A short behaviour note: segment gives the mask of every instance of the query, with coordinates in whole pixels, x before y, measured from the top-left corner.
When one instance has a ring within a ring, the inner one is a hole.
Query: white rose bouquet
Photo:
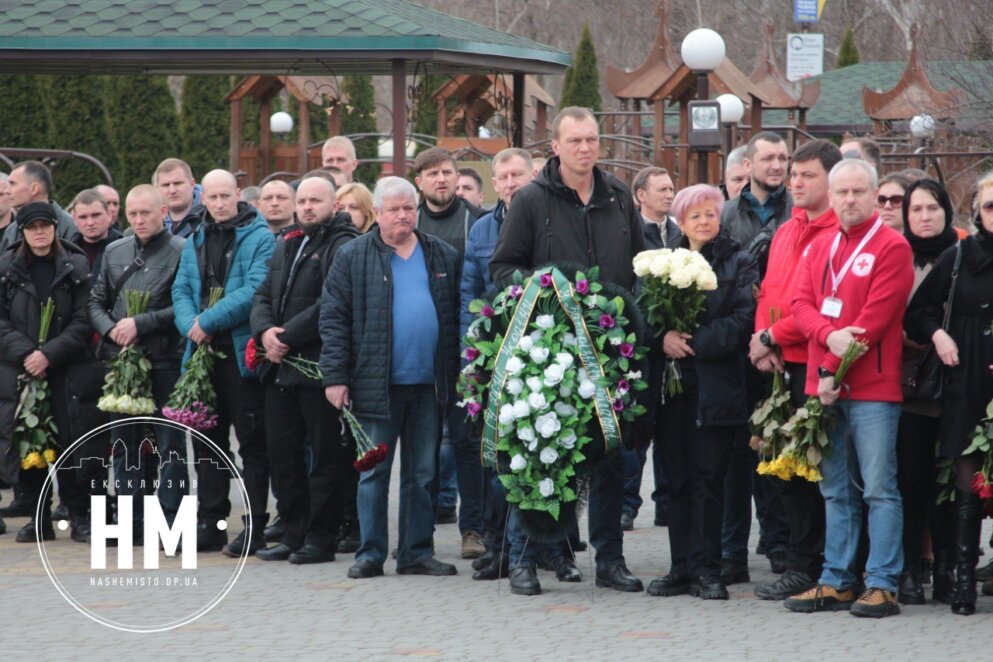
[[[135,415],[146,415],[154,413],[156,408],[152,394],[150,373],[151,364],[140,344],[135,344],[123,348],[112,360],[103,387],[103,394],[97,404],[98,409],[105,412]],[[126,290],[124,294],[126,311],[126,316],[132,318],[146,311],[150,297],[150,291]]]
[[[698,327],[698,318],[705,307],[705,292],[716,290],[718,285],[716,275],[707,260],[698,252],[680,248],[644,251],[635,256],[633,263],[635,273],[641,280],[641,291],[639,300],[645,312],[647,321],[658,329],[658,337],[672,330],[684,333],[691,333]],[[665,391],[668,396],[683,392],[676,360],[669,360]]]

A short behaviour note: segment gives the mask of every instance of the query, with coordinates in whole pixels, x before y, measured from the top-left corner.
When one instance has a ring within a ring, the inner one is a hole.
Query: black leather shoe
[[[487,551],[481,556],[472,561],[471,565],[474,570],[481,570],[488,566],[492,563],[494,556],[494,552],[488,548]]]
[[[226,531],[222,531],[213,526],[202,525],[197,527],[197,552],[214,552],[221,551],[227,543],[228,539]]]
[[[273,546],[258,550],[255,555],[258,559],[265,561],[284,561],[289,559],[290,555],[296,551],[295,549],[282,543]]]
[[[981,567],[976,569],[976,580],[984,582],[993,580],[993,561],[990,561],[989,563]]]
[[[729,600],[729,593],[719,577],[711,576],[701,576],[692,578],[689,584],[688,591],[691,596],[698,597],[705,600]]]
[[[588,550],[588,542],[581,540],[574,541],[570,541],[571,548],[574,553],[582,552]]]
[[[623,562],[622,562],[605,569],[597,568],[595,582],[597,587],[610,588],[616,590],[627,592],[640,592],[644,590],[642,581],[631,573]]]
[[[439,506],[436,511],[435,516],[435,524],[441,525],[444,524],[451,524],[456,523],[458,519],[455,508],[448,508]]]
[[[773,581],[757,586],[754,592],[756,596],[764,600],[782,600],[817,587],[817,580],[802,571],[788,569],[782,576]]]
[[[25,543],[37,542],[37,538],[35,528],[35,520],[33,518],[19,530],[15,538],[16,542]],[[55,540],[56,536],[50,520],[44,521],[41,527],[41,539],[45,541]]]
[[[2,515],[0,515],[0,535],[5,534],[7,529],[5,521],[3,519]]]
[[[359,549],[361,542],[360,530],[357,522],[345,522],[341,528],[337,539],[336,548],[337,552],[344,554],[353,554]]]
[[[432,556],[421,560],[412,564],[401,566],[398,565],[396,571],[398,575],[418,575],[441,576],[457,575],[457,569],[454,565],[441,562]]]
[[[725,585],[730,585],[738,583],[749,583],[750,577],[747,562],[739,561],[731,559],[723,559],[721,565],[720,581]]]
[[[364,559],[358,561],[351,566],[347,573],[348,578],[359,579],[370,578],[384,575],[383,567],[369,560]]]
[[[307,543],[298,550],[292,553],[288,559],[290,563],[297,564],[311,564],[333,562],[335,559],[335,554],[332,550],[321,547],[311,543]]]
[[[666,510],[657,508],[655,512],[654,525],[660,527],[668,527],[668,515]]]
[[[512,571],[510,575],[510,589],[512,594],[529,596],[538,595],[542,592],[535,568],[531,566],[519,566]]]
[[[563,555],[558,558],[554,561],[556,576],[560,582],[569,582],[573,583],[582,581],[583,577],[581,572],[573,559]]]
[[[502,556],[499,563],[495,557],[491,557],[489,564],[473,572],[472,579],[479,581],[491,581],[509,576],[509,556]]]
[[[225,556],[233,558],[240,558],[245,550],[248,529],[246,528],[230,543],[223,546],[220,552]],[[248,543],[248,549],[247,554],[250,556],[255,554],[261,549],[265,548],[264,531],[263,527],[255,525],[253,528],[252,540]]]
[[[4,507],[0,507],[0,516],[16,518],[19,517],[29,517],[33,516],[35,511],[33,505],[25,499],[14,499],[10,504]]]
[[[621,519],[621,527],[623,531],[632,531],[634,527],[635,514],[630,511],[626,510],[622,512]]]
[[[67,506],[61,502],[60,502],[52,513],[52,517],[54,521],[67,520],[71,520],[71,514]]]
[[[71,531],[70,536],[72,541],[86,543],[90,542],[91,528],[88,515],[72,516],[70,520],[71,526]]]
[[[782,552],[773,552],[767,555],[771,570],[774,574],[781,575],[787,570],[786,554]]]
[[[264,534],[266,542],[278,542],[282,540],[285,534],[285,526],[278,514],[274,519],[265,529]]]
[[[905,570],[900,579],[898,594],[898,603],[908,605],[922,605],[927,603],[923,588],[918,580],[917,569],[913,567]]]
[[[684,573],[672,573],[662,577],[656,578],[650,582],[647,591],[649,595],[661,597],[669,597],[687,594],[690,580],[689,576]]]

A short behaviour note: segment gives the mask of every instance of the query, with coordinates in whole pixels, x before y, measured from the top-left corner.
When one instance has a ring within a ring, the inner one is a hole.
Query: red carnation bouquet
[[[282,363],[288,365],[307,377],[316,380],[320,381],[322,377],[318,362],[310,360],[297,356],[287,356],[282,359]],[[251,370],[256,370],[267,357],[265,348],[257,344],[254,338],[250,338],[246,346],[245,355],[245,363],[247,368]]]
[[[372,470],[388,456],[389,448],[385,443],[375,444],[348,408],[343,406],[340,413],[342,419],[349,429],[356,442],[357,450],[357,458],[353,465],[357,471],[364,472]]]

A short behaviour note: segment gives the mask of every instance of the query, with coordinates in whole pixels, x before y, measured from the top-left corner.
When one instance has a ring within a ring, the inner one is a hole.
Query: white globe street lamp
[[[717,97],[716,101],[720,104],[721,123],[735,125],[741,121],[744,115],[744,104],[740,98],[733,94],[724,94]]]
[[[272,114],[270,118],[270,129],[272,133],[282,136],[290,132],[293,128],[294,124],[293,119],[288,113],[280,111]]]
[[[932,138],[935,134],[936,130],[936,124],[934,118],[927,114],[919,114],[911,119],[909,124],[912,135],[917,138],[924,140]]]
[[[724,40],[717,32],[707,28],[699,28],[689,33],[684,39],[681,46],[681,55],[686,66],[695,72],[707,72],[712,71],[718,67],[725,57],[726,51]]]
[[[716,106],[715,102],[709,102],[709,74],[718,67],[725,58],[726,50],[723,38],[715,31],[705,28],[699,28],[686,35],[681,45],[681,55],[684,63],[697,77],[696,89],[697,101],[690,102],[689,115],[684,121],[688,121],[696,113],[702,114],[706,112],[702,107],[712,104]],[[707,151],[720,147],[721,140],[719,127],[714,127],[714,131],[697,132],[692,121],[689,125],[689,142],[692,150],[697,152],[697,183],[707,182],[708,158]],[[717,108],[713,106],[712,111],[716,116]]]

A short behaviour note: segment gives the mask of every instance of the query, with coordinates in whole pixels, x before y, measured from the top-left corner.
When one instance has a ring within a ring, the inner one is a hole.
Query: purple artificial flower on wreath
[[[540,276],[540,283],[541,287],[549,287],[552,285],[553,281],[552,277],[550,273],[545,273]]]
[[[522,287],[515,285],[510,288],[509,297],[512,299],[516,299],[520,297],[523,291]]]
[[[630,390],[630,386],[628,380],[622,379],[618,382],[617,391],[620,393],[625,393]]]
[[[628,358],[632,357],[634,353],[634,346],[629,343],[625,342],[620,345],[619,350],[622,357]]]
[[[613,401],[612,405],[612,409],[616,412],[621,412],[624,408],[624,404],[622,399],[619,397]]]
[[[464,353],[466,360],[470,361],[474,361],[480,354],[479,349],[471,347],[466,348]]]
[[[474,417],[478,415],[481,411],[481,405],[477,402],[471,401],[468,402],[466,407],[467,411],[470,415]]]
[[[587,279],[582,279],[577,282],[575,288],[577,293],[583,295],[588,294],[589,290],[589,283]]]
[[[615,325],[615,321],[612,316],[607,314],[602,314],[599,321],[599,326],[605,328],[613,328]]]
[[[487,304],[482,308],[481,313],[484,317],[491,318],[495,315],[495,310],[491,306]]]

